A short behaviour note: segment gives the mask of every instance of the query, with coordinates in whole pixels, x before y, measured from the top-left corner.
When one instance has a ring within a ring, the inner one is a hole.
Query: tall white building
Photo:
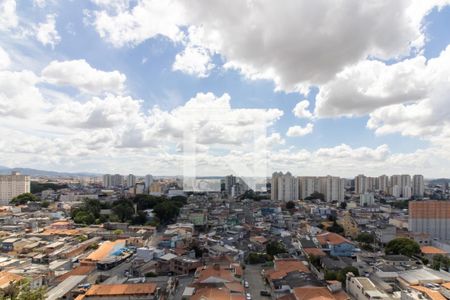
[[[389,193],[389,177],[386,175],[382,175],[378,177],[377,186],[378,191],[386,193],[386,194]]]
[[[11,175],[0,175],[0,201],[2,204],[6,204],[10,201],[15,197],[21,194],[30,192],[30,176],[25,175],[21,175],[17,172],[12,172]]]
[[[360,195],[360,206],[373,206],[375,203],[375,199],[373,193],[365,193]]]
[[[310,177],[300,177],[298,178],[299,182],[299,193],[300,199],[304,199],[312,194],[316,191],[318,191],[318,181],[316,177],[314,177],[308,176]]]
[[[293,176],[289,171],[285,175],[281,172],[275,172],[272,176],[272,185],[271,198],[272,200],[285,201],[298,200],[299,196],[298,186],[298,182],[297,178]]]
[[[413,178],[413,196],[418,197],[423,197],[424,195],[424,179],[423,175],[414,175]]]
[[[325,195],[325,200],[328,202],[333,201],[337,201],[341,202],[344,201],[345,193],[345,179],[338,177],[331,176],[327,175],[329,176],[319,178],[319,192]]]
[[[151,184],[153,183],[153,176],[149,174],[147,175],[146,175],[144,180],[145,184],[145,190],[148,194],[149,193]]]
[[[104,175],[103,176],[103,186],[107,188],[123,186],[124,184],[124,176],[123,176],[119,174],[112,175],[110,174],[106,174]]]
[[[129,174],[127,178],[127,186],[130,187],[134,187],[136,184],[136,176],[132,174]]]
[[[364,175],[361,174],[355,177],[355,193],[358,194],[365,194],[368,190],[367,181],[367,177]]]

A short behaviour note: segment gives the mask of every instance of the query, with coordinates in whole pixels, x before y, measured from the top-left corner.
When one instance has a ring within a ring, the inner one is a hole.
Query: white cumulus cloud
[[[287,132],[286,135],[290,137],[298,137],[307,135],[311,133],[312,133],[314,126],[312,123],[308,123],[305,127],[298,126],[298,125],[290,127]]]
[[[56,28],[56,22],[55,15],[46,15],[46,22],[44,23],[39,23],[37,26],[36,35],[36,39],[44,45],[44,46],[49,45],[53,48],[60,42],[61,38]]]

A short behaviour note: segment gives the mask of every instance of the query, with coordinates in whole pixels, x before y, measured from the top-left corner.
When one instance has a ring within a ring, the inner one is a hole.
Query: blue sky
[[[1,0],[0,12],[8,22],[0,23],[0,47],[8,57],[2,71],[6,79],[40,99],[40,104],[26,102],[30,95],[14,90],[11,83],[0,87],[0,115],[6,116],[0,126],[13,139],[5,142],[17,148],[3,153],[0,165],[30,167],[67,171],[124,172],[168,174],[179,172],[178,139],[172,124],[179,116],[173,112],[201,93],[211,93],[208,99],[196,104],[202,109],[228,93],[231,116],[243,109],[251,109],[249,116],[256,119],[265,113],[272,123],[267,130],[270,141],[269,168],[286,170],[293,164],[295,174],[321,174],[325,172],[345,176],[402,172],[423,173],[429,177],[450,176],[446,173],[450,164],[445,151],[448,141],[448,109],[440,110],[448,95],[442,84],[448,75],[444,69],[449,60],[442,54],[450,43],[450,8],[445,1],[425,4],[415,0],[393,4],[389,1],[381,1],[364,15],[357,15],[364,5],[350,0],[332,18],[326,13],[336,8],[322,0],[313,5],[302,1],[271,4],[262,1],[257,8],[244,1],[229,8],[223,1],[193,2],[192,7],[173,1],[37,1],[32,5],[12,0]],[[236,137],[220,142],[223,137],[216,136],[198,146],[209,148],[207,160],[218,175],[231,170],[218,168],[222,159],[230,160],[230,151],[248,152],[249,144],[237,142]],[[222,136],[247,135],[237,124],[218,132]],[[294,109],[301,100],[309,101],[308,114],[294,115]],[[89,110],[103,116],[109,122],[90,124]],[[12,100],[19,107],[36,107],[20,116],[10,106]],[[137,108],[122,118],[120,104]],[[27,71],[35,75],[35,82],[16,77]],[[387,13],[379,18],[379,12],[397,10],[405,14],[400,17]],[[346,9],[353,10],[357,5],[360,9],[353,17],[345,15]],[[427,66],[430,59],[436,59],[437,70]],[[45,72],[51,62],[65,63]],[[245,21],[235,17],[238,12],[250,17]],[[143,168],[142,160],[159,161]],[[318,14],[317,20],[305,23],[312,14]],[[156,122],[157,116],[166,114],[168,119]],[[182,126],[187,114],[180,113]],[[379,63],[377,67],[366,67],[373,62]],[[183,57],[189,50],[196,55]],[[30,124],[26,130],[17,124]],[[95,136],[99,141],[85,142]],[[117,115],[107,116],[115,108]],[[161,111],[150,113],[156,106]],[[24,146],[22,140],[33,141]],[[82,81],[85,70],[87,81]],[[310,124],[312,130],[303,130]]]

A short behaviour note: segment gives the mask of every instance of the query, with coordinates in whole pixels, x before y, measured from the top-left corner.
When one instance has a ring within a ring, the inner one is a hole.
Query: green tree
[[[292,201],[288,201],[286,204],[286,209],[290,210],[295,208],[295,203]]]
[[[287,251],[285,247],[284,244],[278,241],[270,241],[266,246],[266,253],[272,256],[279,254],[288,252]]]
[[[313,192],[310,196],[306,197],[305,200],[314,200],[318,199],[322,201],[325,201],[325,195],[321,193],[317,192]]]
[[[347,202],[341,202],[340,204],[340,208],[344,210],[347,208]]]
[[[369,244],[374,242],[375,240],[375,236],[371,233],[366,232],[362,232],[357,236],[356,241],[360,242],[361,243]]]
[[[36,202],[40,199],[31,193],[23,193],[13,198],[9,203],[17,206],[18,205],[23,205],[28,203],[29,202]]]
[[[32,289],[31,286],[30,281],[26,279],[19,281],[11,282],[7,288],[0,290],[0,299],[21,300],[42,300],[46,299],[46,288],[42,287],[37,289]]]
[[[385,249],[385,253],[389,255],[395,255],[399,254],[404,255],[411,257],[414,255],[420,254],[420,247],[418,243],[413,240],[406,238],[397,238],[393,240],[392,240],[386,245]]]
[[[158,217],[159,221],[163,224],[167,224],[174,220],[174,218],[178,215],[179,211],[179,207],[175,204],[171,202],[167,201],[163,201],[165,202],[158,203],[153,209],[154,214]]]
[[[78,211],[73,219],[75,223],[82,224],[90,225],[95,223],[95,218],[93,214],[89,212],[83,210],[79,210],[81,211]]]
[[[443,270],[448,270],[450,266],[450,258],[447,257],[440,254],[436,254],[438,255],[434,255],[431,263],[431,267],[436,270],[445,269]]]
[[[50,202],[48,201],[42,201],[41,203],[41,207],[46,208],[48,208],[50,204]]]
[[[333,225],[327,228],[328,231],[331,232],[339,234],[344,233],[344,228],[335,221],[333,221]]]
[[[117,217],[118,217],[121,222],[126,222],[131,220],[135,212],[135,210],[132,202],[128,200],[124,199],[120,199],[122,200],[115,201],[113,204],[112,210]]]

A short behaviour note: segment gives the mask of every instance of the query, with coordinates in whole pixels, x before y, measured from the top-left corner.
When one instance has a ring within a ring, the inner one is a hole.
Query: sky
[[[0,166],[23,167],[69,172],[176,175],[192,172],[202,175],[267,175],[274,171],[289,171],[296,175],[332,175],[350,177],[357,175],[424,174],[427,178],[450,177],[450,4],[450,0],[397,0],[286,1],[250,0],[245,1],[117,0],[64,1],[52,0],[19,1],[0,0]]]

